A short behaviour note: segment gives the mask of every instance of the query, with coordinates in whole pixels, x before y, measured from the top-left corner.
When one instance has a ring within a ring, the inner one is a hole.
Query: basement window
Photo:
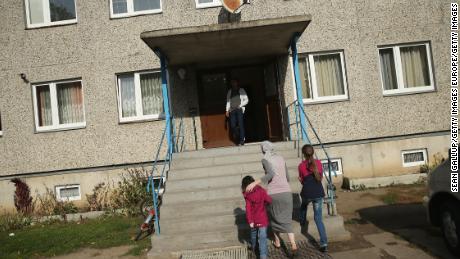
[[[402,155],[403,167],[407,167],[418,166],[423,165],[427,163],[427,153],[426,149],[418,149],[420,150],[416,150],[402,151]]]
[[[339,175],[343,174],[342,167],[342,162],[340,158],[338,159],[329,159],[331,160],[331,164],[332,174],[333,175],[334,170],[336,174]],[[321,161],[323,169],[323,174],[327,174],[329,173],[328,160],[326,159]]]
[[[81,200],[81,191],[79,183],[74,185],[55,186],[56,196],[57,200],[62,201],[72,201]]]

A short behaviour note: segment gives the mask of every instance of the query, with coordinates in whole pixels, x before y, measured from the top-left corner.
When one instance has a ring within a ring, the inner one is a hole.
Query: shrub
[[[109,208],[112,208],[113,206],[111,198],[113,192],[109,186],[104,183],[100,183],[93,188],[93,193],[88,195],[89,194],[86,194],[86,198],[89,205],[89,210],[92,211],[96,211],[105,210]]]
[[[422,165],[420,168],[420,173],[425,173],[429,174],[430,173],[437,167],[446,160],[445,159],[439,152],[433,155],[433,162],[429,164]]]
[[[30,225],[32,221],[32,218],[28,215],[21,213],[4,213],[0,215],[0,232],[4,232],[14,230],[21,229],[26,226]]]
[[[122,175],[122,179],[118,183],[118,185],[113,194],[113,200],[115,207],[125,209],[129,215],[137,215],[139,212],[138,204],[143,200],[148,197],[146,190],[149,172],[143,168],[137,168],[133,169],[127,169],[127,173]]]
[[[78,210],[74,203],[69,201],[58,201],[54,193],[50,188],[46,187],[46,191],[43,195],[38,194],[36,197],[35,208],[36,215],[41,216],[61,215],[64,216],[65,214],[74,213],[78,212]]]
[[[19,213],[26,214],[28,215],[32,213],[33,209],[32,197],[30,195],[30,188],[25,182],[18,178],[15,178],[11,180],[15,185],[14,200],[14,204],[16,208]]]

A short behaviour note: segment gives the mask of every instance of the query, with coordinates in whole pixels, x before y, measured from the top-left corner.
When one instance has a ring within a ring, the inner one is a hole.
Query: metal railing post
[[[297,101],[299,105],[303,105],[302,84],[300,77],[300,73],[298,61],[297,42],[300,36],[299,34],[295,34],[291,42],[292,59],[294,74],[296,89]],[[305,120],[304,115],[303,117],[300,113],[300,121],[301,127],[306,129],[307,126]],[[301,132],[303,142],[305,140],[306,142],[307,138],[306,132]]]

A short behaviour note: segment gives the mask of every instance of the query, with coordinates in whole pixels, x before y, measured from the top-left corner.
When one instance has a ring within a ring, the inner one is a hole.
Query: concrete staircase
[[[254,144],[240,147],[232,147],[186,152],[174,154],[172,165],[168,175],[168,179],[161,209],[161,218],[160,223],[161,235],[152,237],[152,249],[149,255],[150,257],[168,254],[175,251],[178,256],[181,251],[220,248],[244,245],[249,238],[249,227],[245,221],[244,202],[240,187],[242,178],[248,174],[258,179],[264,175],[261,163],[262,155],[259,145]],[[293,142],[278,142],[276,146],[277,153],[285,158],[289,171],[290,183],[294,198],[294,224],[297,239],[305,238],[300,232],[298,221],[298,208],[300,204],[299,193],[301,186],[297,179],[297,166],[300,160]],[[330,241],[349,239],[349,233],[344,229],[342,216],[328,216],[326,206],[323,206],[323,214]],[[318,238],[316,227],[311,220],[313,226],[309,228],[309,232],[313,237]],[[307,216],[312,220],[313,213],[311,206]]]

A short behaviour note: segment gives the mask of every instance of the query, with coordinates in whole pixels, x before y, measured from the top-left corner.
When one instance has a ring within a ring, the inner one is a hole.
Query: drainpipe
[[[296,88],[297,102],[298,105],[303,105],[302,87],[302,83],[300,79],[300,74],[299,70],[298,57],[297,47],[296,45],[298,40],[300,36],[300,34],[296,33],[293,37],[291,42],[291,46],[293,65],[295,81]],[[302,140],[304,143],[308,141],[307,132],[307,126],[306,122],[305,115],[299,110],[300,121],[301,127],[300,126]]]

